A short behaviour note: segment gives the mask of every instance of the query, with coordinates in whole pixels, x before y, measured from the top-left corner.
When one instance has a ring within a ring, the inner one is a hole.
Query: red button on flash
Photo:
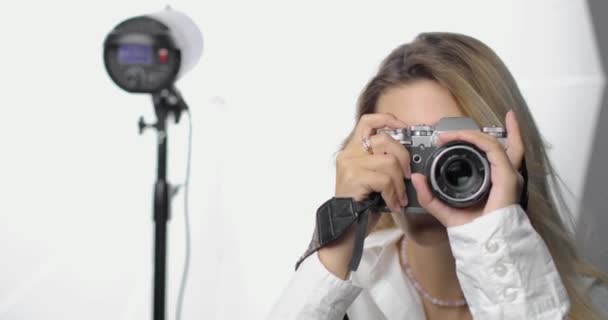
[[[158,50],[158,58],[160,63],[166,63],[168,60],[168,55],[169,53],[167,49],[166,48],[162,48]]]

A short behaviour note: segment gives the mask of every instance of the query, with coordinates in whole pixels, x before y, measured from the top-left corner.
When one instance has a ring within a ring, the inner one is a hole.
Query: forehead
[[[458,104],[448,89],[442,86],[438,82],[431,80],[419,80],[391,88],[382,93],[377,101],[376,112],[392,114],[402,121],[409,125],[424,124],[435,125],[441,118],[446,117],[465,116]]]

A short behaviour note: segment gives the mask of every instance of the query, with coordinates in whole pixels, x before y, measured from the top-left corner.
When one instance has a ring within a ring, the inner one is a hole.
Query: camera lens
[[[470,144],[462,142],[454,142],[445,145],[437,149],[429,160],[428,170],[427,174],[430,178],[431,188],[435,195],[451,206],[458,207],[464,207],[472,205],[476,203],[487,195],[490,185],[490,179],[489,164],[485,154],[474,146]]]
[[[473,170],[471,162],[467,159],[457,158],[444,165],[442,168],[444,170],[443,174],[447,183],[453,188],[460,189],[466,189],[472,183]]]

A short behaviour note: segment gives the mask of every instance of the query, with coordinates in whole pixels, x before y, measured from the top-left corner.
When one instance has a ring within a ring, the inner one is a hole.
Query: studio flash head
[[[201,32],[195,23],[183,13],[168,8],[160,12],[131,18],[118,24],[105,39],[103,56],[106,69],[112,80],[120,87],[128,92],[139,93],[157,93],[164,89],[171,88],[175,82],[196,65],[202,53],[203,41]]]

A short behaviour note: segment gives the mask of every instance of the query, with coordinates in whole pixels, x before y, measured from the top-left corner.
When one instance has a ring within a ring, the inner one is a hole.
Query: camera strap
[[[383,201],[379,193],[372,193],[369,198],[362,201],[356,201],[352,198],[334,197],[330,199],[320,206],[317,211],[315,229],[309,247],[303,255],[298,259],[295,269],[297,269],[302,261],[310,255],[322,247],[342,237],[350,228],[356,222],[355,239],[353,253],[349,266],[349,270],[356,271],[359,265],[362,256],[364,241],[366,234],[369,216],[374,210],[379,210],[383,205]]]

